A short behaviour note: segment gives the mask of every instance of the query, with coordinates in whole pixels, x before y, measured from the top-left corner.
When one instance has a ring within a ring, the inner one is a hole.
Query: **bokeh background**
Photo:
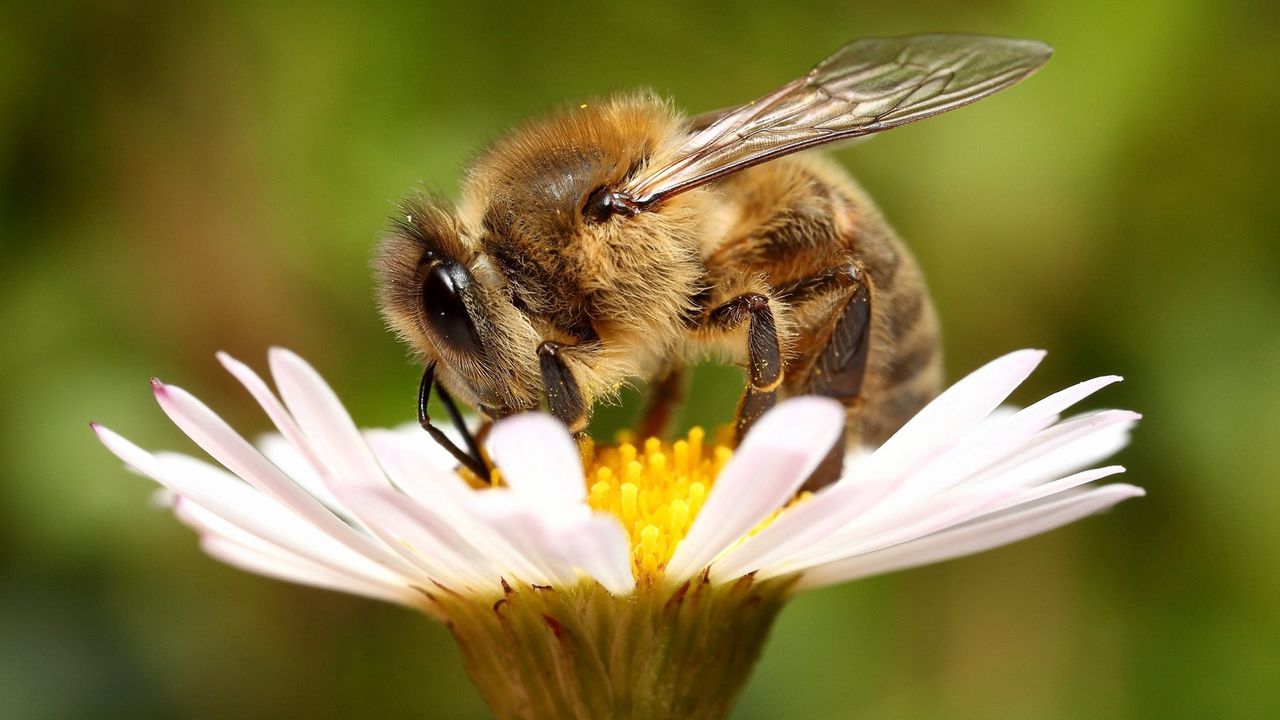
[[[293,347],[325,372],[363,425],[408,421],[417,375],[374,312],[367,258],[394,199],[418,183],[452,193],[460,166],[477,147],[516,120],[583,97],[648,85],[695,111],[737,103],[790,79],[851,37],[954,29],[1043,38],[1058,54],[1034,80],[980,104],[839,152],[920,256],[943,316],[952,378],[1013,347],[1040,346],[1053,352],[1019,397],[1023,402],[1082,378],[1118,371],[1129,379],[1093,402],[1142,410],[1147,416],[1122,460],[1151,496],[1062,531],[989,554],[805,595],[786,609],[736,718],[1271,718],[1280,716],[1280,88],[1280,5],[1260,0],[1021,1],[790,4],[756,0],[699,8],[664,0],[622,4],[319,4],[66,2],[9,5],[0,21],[0,717],[26,718],[484,717],[445,630],[406,610],[249,576],[202,557],[188,531],[149,505],[150,484],[128,473],[92,440],[86,421],[100,419],[148,447],[193,449],[154,406],[145,380],[157,374],[206,398],[240,428],[265,431],[268,422],[212,359],[223,348],[263,368],[268,345]],[[725,421],[732,410],[738,370],[704,367],[684,423]],[[603,426],[625,422],[627,407],[602,414]]]

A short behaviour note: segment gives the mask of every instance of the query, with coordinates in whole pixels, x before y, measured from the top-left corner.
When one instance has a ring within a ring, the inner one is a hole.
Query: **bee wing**
[[[806,75],[745,106],[698,115],[689,122],[687,139],[656,165],[647,169],[621,189],[642,206],[751,166],[807,148],[879,132],[966,105],[1012,85],[1031,74],[1048,60],[1053,50],[1042,42],[975,35],[932,34],[893,38],[860,39],[842,47]]]
[[[684,129],[691,134],[700,132],[707,129],[726,116],[741,109],[737,107],[728,107],[704,112],[692,117],[688,118],[684,124]]]

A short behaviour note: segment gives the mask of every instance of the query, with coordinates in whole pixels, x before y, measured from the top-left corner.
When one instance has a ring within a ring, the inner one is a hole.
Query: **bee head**
[[[404,202],[381,243],[374,264],[379,286],[379,307],[390,326],[428,363],[436,366],[436,378],[457,396],[490,415],[499,416],[536,406],[540,384],[536,354],[537,336],[519,311],[512,305],[509,289],[482,253],[475,251],[452,212],[434,198],[419,195]]]
[[[617,191],[659,151],[683,134],[681,120],[666,103],[647,94],[577,106],[517,129],[492,144],[469,167],[457,210],[432,197],[415,197],[404,204],[376,259],[382,310],[390,325],[436,370],[435,378],[454,394],[493,417],[538,406],[545,393],[537,348],[547,340],[598,356],[626,335],[660,344],[676,336],[701,279],[697,240],[710,216],[708,190],[700,189],[631,213]],[[584,367],[581,390],[589,399],[616,390],[634,358],[616,357]]]

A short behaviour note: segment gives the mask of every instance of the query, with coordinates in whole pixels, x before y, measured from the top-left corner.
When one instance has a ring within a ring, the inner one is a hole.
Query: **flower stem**
[[[701,576],[676,589],[640,586],[630,597],[614,597],[595,582],[585,581],[572,588],[510,587],[497,600],[466,597],[441,589],[427,594],[458,642],[467,672],[499,720],[543,720],[553,718],[660,720],[679,718],[714,720],[727,716],[746,681],[785,598],[790,579],[755,582],[750,577],[714,588]]]

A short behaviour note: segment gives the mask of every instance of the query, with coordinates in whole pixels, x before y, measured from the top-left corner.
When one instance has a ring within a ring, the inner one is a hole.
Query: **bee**
[[[746,365],[747,382],[735,416],[738,439],[780,398],[810,393],[837,399],[848,409],[845,443],[878,443],[892,434],[940,391],[940,336],[935,311],[917,263],[861,188],[825,156],[798,152],[887,130],[983,99],[1027,77],[1047,61],[1053,50],[1042,42],[973,35],[936,34],[857,40],[840,48],[806,75],[742,106],[687,118],[650,92],[576,105],[517,128],[486,147],[466,170],[457,206],[425,194],[403,202],[375,258],[381,310],[390,325],[421,357],[425,368],[418,395],[419,421],[466,468],[487,477],[487,463],[452,399],[455,395],[490,420],[543,405],[574,432],[583,432],[595,403],[610,398],[632,379],[649,380],[652,395],[640,429],[659,433],[681,392],[683,368],[711,354]],[[429,418],[426,405],[434,386],[463,435],[465,448],[456,447]],[[806,484],[815,489],[838,479],[843,447],[837,447]]]

